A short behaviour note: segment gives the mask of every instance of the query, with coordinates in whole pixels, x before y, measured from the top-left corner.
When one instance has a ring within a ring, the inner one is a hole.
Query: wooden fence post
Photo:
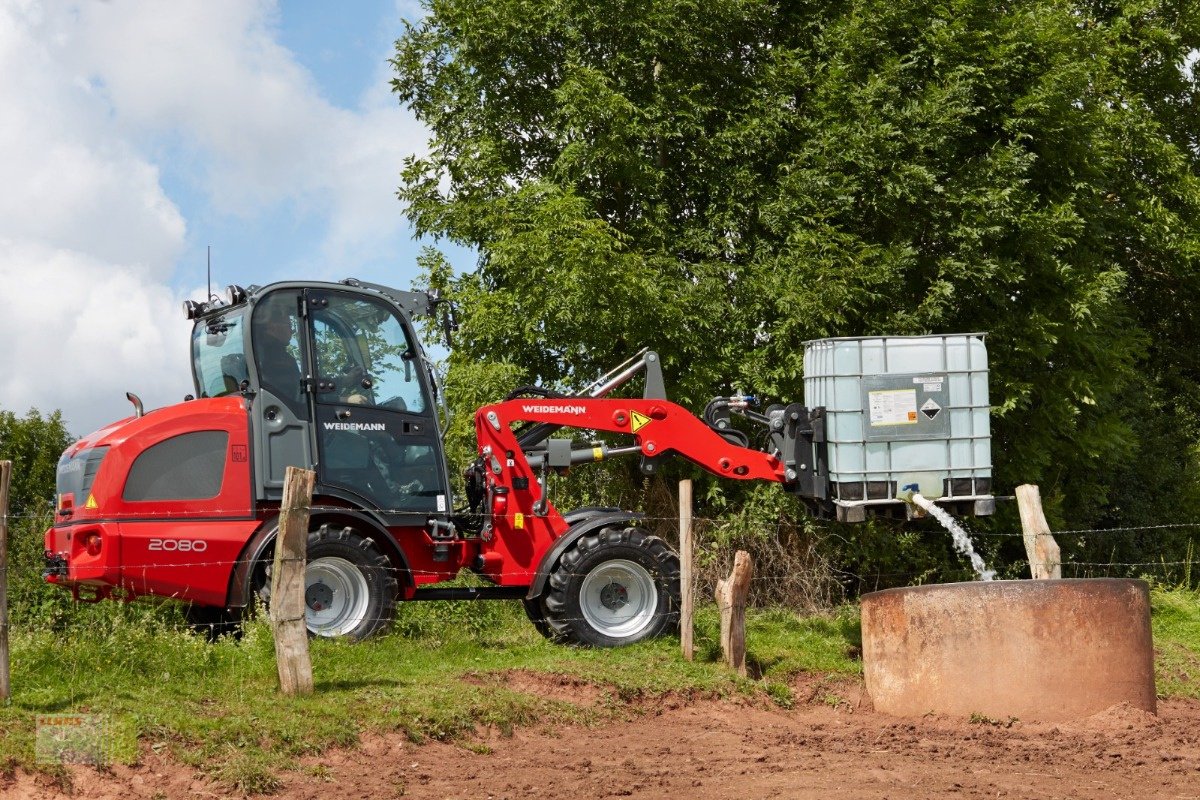
[[[305,584],[304,579],[309,520],[315,479],[315,472],[288,466],[285,478],[278,535],[276,539],[272,576],[270,613],[274,634],[277,663],[281,691],[286,695],[311,694],[314,688],[305,614]]]
[[[729,577],[718,581],[715,593],[720,612],[721,630],[721,647],[727,664],[743,677],[747,674],[745,662],[745,609],[752,571],[751,559],[746,551],[738,550],[735,555],[733,567]]]
[[[10,680],[9,625],[7,598],[7,578],[9,493],[11,480],[12,461],[0,461],[0,701],[9,702],[11,689]]]
[[[1023,537],[1033,579],[1058,579],[1062,578],[1060,549],[1052,534],[1043,512],[1040,496],[1040,491],[1037,485],[1025,484],[1017,487],[1016,494],[1023,532]]]
[[[694,548],[693,539],[693,487],[691,479],[684,479],[679,482],[680,564],[681,609],[680,614],[680,634],[682,654],[686,660],[692,661],[694,657],[694,626],[693,565]]]

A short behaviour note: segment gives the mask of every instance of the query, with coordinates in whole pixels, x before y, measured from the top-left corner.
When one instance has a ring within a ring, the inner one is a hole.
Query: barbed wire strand
[[[169,570],[228,570],[245,561],[241,557],[222,559],[160,560],[117,565],[123,580],[136,586],[137,580],[149,580],[149,572]],[[945,574],[945,564],[936,569],[915,569],[899,571],[872,571],[862,574],[826,563],[822,568],[841,583],[867,585],[894,582],[899,579],[926,579],[933,574]],[[1063,561],[1060,566],[1076,573],[1101,571],[1166,571],[1171,568],[1193,566],[1194,560],[1126,561],[1125,562]],[[1200,529],[1200,521],[1055,531],[1054,535],[1111,535],[1179,529]],[[709,557],[706,564],[693,572],[693,585],[686,589],[696,597],[709,593],[698,588],[702,572],[710,573],[721,563],[731,560],[735,543],[709,538],[708,542],[699,541],[697,549],[704,550],[716,544],[724,551],[715,559]],[[419,590],[454,578],[454,570],[420,569],[392,569],[397,577]],[[105,515],[103,521],[137,521],[152,524],[157,520],[169,521],[196,518],[195,511],[158,511],[150,518],[144,513]],[[806,519],[791,523],[778,523],[776,531],[803,531],[836,536],[845,530],[828,521]],[[531,584],[538,574],[536,568],[487,574],[484,578],[500,586],[522,586]],[[693,520],[697,539],[703,539],[706,532],[725,531],[739,525],[736,520],[695,516]],[[247,516],[248,509],[208,509],[203,512],[204,517],[237,517],[246,522],[248,531],[262,523],[261,519]],[[752,576],[751,586],[786,586],[804,580],[802,575],[760,575]],[[382,515],[409,517],[413,528],[424,527],[426,519],[436,513],[399,509],[368,509]],[[667,525],[678,528],[678,516],[639,516],[630,522],[642,526]],[[26,509],[24,513],[9,513],[9,520],[35,520],[50,527],[55,515],[46,511],[33,513]],[[973,538],[1006,537],[1025,537],[1024,531],[985,531],[969,531]],[[751,536],[769,530],[770,526],[756,525],[742,532]],[[944,535],[943,528],[930,525],[916,531]],[[71,527],[85,525],[92,520],[67,520]],[[470,536],[450,541],[478,542],[478,537]],[[185,587],[176,594],[186,596],[193,587]],[[245,542],[230,542],[238,551]],[[582,577],[581,573],[568,573],[568,577]],[[476,598],[463,598],[467,602],[479,602]]]
[[[207,509],[202,512],[165,511],[151,513],[131,512],[127,514],[107,514],[94,522],[117,522],[126,521],[146,522],[194,519],[201,517],[207,522],[217,517],[227,517],[230,521],[241,520],[248,522],[262,521],[249,515],[247,509]],[[1097,528],[1052,530],[1049,534],[1057,536],[1078,535],[1109,535],[1179,529],[1200,529],[1200,521]],[[384,516],[413,518],[413,524],[398,527],[424,527],[426,518],[445,512],[415,512],[410,510],[377,508],[355,509],[346,508],[346,512],[363,510]],[[71,526],[93,522],[90,518],[53,522],[50,513],[9,513],[8,520],[38,520],[46,525]],[[818,532],[839,533],[845,528],[836,528],[830,520],[802,519],[785,526],[791,528],[811,527]],[[1024,537],[1025,531],[997,531],[967,529],[972,537],[988,538],[1001,537],[1009,538]],[[693,517],[693,524],[726,528],[738,525],[738,520],[706,517]],[[638,516],[635,521],[639,523],[678,524],[679,516]],[[910,528],[906,530],[924,533],[943,533],[944,529],[930,521],[924,528]],[[338,511],[341,507],[324,507],[321,511]],[[753,527],[759,531],[766,527],[760,524]]]

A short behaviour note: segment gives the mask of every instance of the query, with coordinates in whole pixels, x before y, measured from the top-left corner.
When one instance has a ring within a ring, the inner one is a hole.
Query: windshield
[[[192,341],[192,353],[197,392],[199,397],[218,397],[239,391],[241,382],[248,379],[248,373],[243,343],[243,333],[244,309],[198,322],[193,330]]]

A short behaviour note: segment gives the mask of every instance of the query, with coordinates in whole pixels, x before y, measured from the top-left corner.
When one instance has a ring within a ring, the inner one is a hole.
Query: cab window
[[[315,356],[318,378],[318,401],[364,405],[417,414],[425,413],[427,406],[419,373],[421,367],[403,324],[387,306],[372,299],[330,293],[314,306],[312,311]]]
[[[197,393],[199,397],[218,397],[239,391],[242,381],[248,379],[248,374],[243,346],[243,316],[237,313],[198,322],[192,333],[192,351]]]
[[[299,291],[277,291],[269,295],[257,304],[253,313],[253,344],[254,358],[259,386],[288,406],[298,418],[307,418],[307,405],[304,396],[304,358],[301,343],[302,328],[299,316]]]

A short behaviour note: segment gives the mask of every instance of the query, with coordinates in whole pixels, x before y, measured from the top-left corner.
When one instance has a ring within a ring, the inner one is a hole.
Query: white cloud
[[[386,90],[386,52],[381,52],[378,86],[363,96],[357,108],[340,108],[322,96],[313,78],[275,38],[279,10],[271,0],[79,0],[75,2],[0,0],[0,187],[0,291],[17,302],[20,312],[0,314],[0,409],[62,408],[77,433],[127,413],[124,390],[140,391],[149,406],[177,400],[188,388],[187,333],[171,283],[189,231],[185,214],[162,186],[162,153],[184,154],[190,175],[205,189],[210,213],[241,216],[249,226],[273,209],[296,209],[328,227],[321,257],[341,262],[337,272],[354,272],[354,258],[376,253],[406,229],[394,192],[402,157],[425,144],[425,132]]]
[[[82,434],[131,412],[124,392],[135,391],[149,408],[180,400],[189,389],[187,324],[179,308],[180,299],[163,285],[147,281],[137,269],[117,266],[73,250],[36,243],[0,239],[0,283],[7,301],[0,329],[5,345],[0,351],[0,407],[19,413],[35,407],[45,412],[62,407],[70,431]]]
[[[297,178],[304,182],[335,109],[319,97],[310,76],[270,35],[275,4],[260,1],[228,0],[221,2],[97,2],[82,4],[70,38],[62,43],[61,56],[88,74],[111,103],[117,124],[132,132],[172,133],[209,155],[209,186],[217,209],[251,215],[259,205],[295,191]]]
[[[274,39],[275,3],[264,0],[180,1],[147,5],[141,2],[90,3],[82,7],[78,34],[62,46],[63,58],[73,58],[109,98],[118,123],[136,132],[169,130],[208,155],[207,187],[216,210],[251,217],[266,204],[288,201],[329,218],[335,246],[392,234],[405,226],[394,193],[402,158],[416,147],[424,147],[425,131],[398,105],[387,86],[386,53],[379,53],[380,70],[360,109],[338,108],[322,97],[312,76]]]
[[[181,250],[185,221],[158,185],[158,169],[108,129],[106,105],[83,79],[53,58],[53,37],[34,7],[23,11],[13,6],[0,7],[0,73],[9,77],[0,83],[0,184],[0,236],[54,243],[139,269],[149,275],[161,275]]]
[[[356,115],[354,126],[348,126],[341,137],[346,146],[334,151],[336,160],[327,172],[337,177],[327,188],[332,205],[329,216],[329,230],[322,254],[327,262],[352,262],[369,254],[372,249],[396,233],[407,230],[407,225],[402,216],[402,207],[395,195],[402,163],[406,155],[424,147],[426,132],[397,108],[374,108]]]

